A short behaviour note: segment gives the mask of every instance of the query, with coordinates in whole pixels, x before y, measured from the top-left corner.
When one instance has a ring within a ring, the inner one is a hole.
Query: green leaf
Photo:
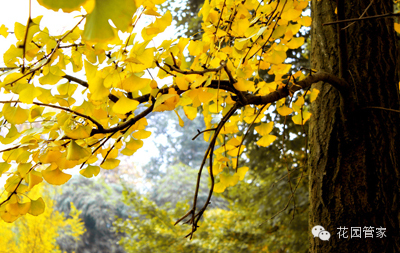
[[[67,155],[67,160],[80,160],[86,158],[91,155],[90,149],[88,148],[84,148],[79,145],[73,140],[72,139],[69,145],[68,144]]]
[[[43,197],[41,197],[36,200],[31,200],[31,204],[28,213],[32,215],[37,216],[43,213],[45,209],[45,204],[42,198]]]
[[[124,33],[128,29],[131,24],[133,15],[137,8],[134,0],[97,0],[94,8],[92,12],[87,15],[85,27],[84,31],[82,36],[84,40],[96,42],[101,41],[107,41],[111,40],[115,37],[116,33],[114,28],[109,24],[110,18],[118,30],[122,30]]]
[[[79,10],[82,5],[89,0],[38,0],[38,3],[43,6],[47,8],[52,10],[57,11],[60,9],[62,9],[62,11],[69,13],[76,10]]]

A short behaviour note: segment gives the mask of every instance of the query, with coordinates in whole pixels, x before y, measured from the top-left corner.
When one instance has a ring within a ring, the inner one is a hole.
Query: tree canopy
[[[119,167],[119,155],[130,156],[143,146],[143,141],[152,134],[147,127],[150,115],[157,112],[174,111],[182,127],[184,116],[191,120],[202,114],[205,125],[193,139],[202,137],[208,143],[199,167],[192,205],[176,223],[185,222],[192,225],[187,237],[192,238],[214,192],[220,193],[246,179],[249,167],[245,166],[247,146],[245,140],[249,133],[257,133],[254,144],[266,148],[279,138],[277,128],[284,132],[289,121],[302,126],[312,117],[305,100],[315,101],[320,91],[310,88],[311,84],[321,81],[329,83],[340,92],[350,87],[345,80],[328,73],[305,69],[292,70],[292,63],[287,61],[287,52],[304,46],[305,40],[301,35],[300,30],[311,25],[311,18],[304,10],[310,5],[308,0],[260,1],[206,0],[198,14],[202,19],[202,34],[200,39],[181,37],[163,41],[160,46],[154,46],[152,40],[172,24],[171,12],[160,13],[158,6],[164,1],[154,0],[53,1],[39,0],[40,4],[53,10],[81,11],[82,15],[70,29],[62,34],[55,34],[39,24],[42,17],[29,17],[26,25],[15,23],[14,28],[0,27],[0,34],[6,37],[11,30],[18,41],[5,52],[0,86],[3,93],[12,94],[12,99],[2,101],[0,143],[10,146],[3,150],[0,172],[8,176],[0,204],[0,217],[7,222],[12,222],[26,214],[38,215],[44,212],[45,205],[42,199],[29,195],[43,180],[52,185],[63,185],[71,179],[68,169],[79,166],[81,175],[89,178],[97,175],[101,169],[110,170]],[[290,141],[283,133],[281,157],[286,163],[286,172],[291,191],[290,202],[303,178],[307,147],[301,159],[291,159],[285,143]],[[203,205],[198,207],[198,191],[202,183],[201,174],[208,172],[210,181],[209,193]],[[138,22],[145,15],[153,17],[153,22],[140,31],[134,30]],[[290,172],[295,168],[301,173],[294,183]],[[276,113],[285,119],[282,125],[274,123]],[[178,111],[179,107],[183,109],[184,115]]]

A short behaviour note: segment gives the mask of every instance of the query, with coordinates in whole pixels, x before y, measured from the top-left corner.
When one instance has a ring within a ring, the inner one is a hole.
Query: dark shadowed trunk
[[[328,84],[320,83],[315,85],[321,92],[312,109],[314,115],[310,123],[310,155],[309,164],[311,169],[310,180],[310,229],[316,225],[322,225],[331,235],[330,241],[323,241],[316,237],[311,236],[311,252],[400,252],[399,230],[400,148],[400,113],[384,109],[399,110],[399,94],[398,77],[396,71],[396,37],[393,24],[393,18],[382,18],[361,21],[353,24],[345,29],[347,51],[342,56],[344,69],[342,75],[351,87],[348,92],[351,101],[344,102],[337,90]],[[323,23],[331,22],[337,19],[335,12],[336,2],[329,0],[312,0],[312,43],[311,62],[312,68],[340,76],[339,58],[340,59],[337,25],[322,26]],[[367,8],[371,1],[344,1],[343,9],[339,8],[338,13],[343,13],[344,19],[359,18]],[[364,16],[371,16],[393,12],[393,1],[374,0]],[[351,238],[351,227],[361,227],[361,238]],[[347,238],[338,238],[339,227],[347,227]],[[377,228],[386,228],[385,237],[377,239]],[[370,234],[365,231],[365,227],[372,228],[373,238],[367,238]],[[352,24],[346,22],[343,27]]]

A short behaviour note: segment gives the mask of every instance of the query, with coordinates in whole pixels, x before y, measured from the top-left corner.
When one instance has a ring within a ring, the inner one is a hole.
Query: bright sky
[[[41,22],[41,28],[46,27],[49,29],[51,35],[58,35],[63,33],[73,27],[78,22],[81,17],[79,12],[67,13],[51,11],[39,5],[36,0],[32,0],[32,5],[31,14],[32,18],[43,15]],[[29,0],[14,0],[12,1],[3,1],[0,10],[0,27],[3,23],[7,27],[9,32],[14,30],[14,23],[17,22],[26,25],[29,14]],[[148,139],[144,140],[144,146],[131,157],[122,159],[121,166],[134,163],[136,167],[140,169],[143,166],[150,160],[150,157],[159,155],[155,145],[155,138],[151,136]],[[8,38],[0,37],[0,67],[4,67],[2,55],[6,52],[10,45],[16,42],[13,34],[9,34]],[[154,39],[154,45],[159,46],[163,40],[173,38],[175,33],[175,27],[171,26],[165,32]],[[141,23],[139,22],[134,31],[139,35],[142,28],[148,23],[152,21],[152,18],[147,18]],[[10,98],[0,93],[0,100],[6,100]],[[0,179],[0,184],[4,182],[4,177]],[[5,148],[1,143],[0,145],[0,150]],[[75,170],[72,174],[78,173],[78,169],[73,169]],[[78,76],[84,76],[84,73],[79,73]],[[76,98],[78,101],[82,99]],[[81,28],[83,30],[83,23]],[[68,74],[73,74],[72,72]]]

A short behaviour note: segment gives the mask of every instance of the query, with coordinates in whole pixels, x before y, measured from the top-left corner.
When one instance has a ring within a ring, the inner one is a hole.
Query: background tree
[[[40,194],[37,188],[33,194],[39,197],[41,194],[47,205],[44,213],[38,216],[27,215],[20,218],[13,223],[6,223],[1,220],[0,233],[1,241],[0,248],[0,252],[8,253],[31,252],[45,252],[43,253],[63,252],[56,241],[61,240],[69,242],[69,247],[73,252],[77,247],[81,236],[85,231],[83,222],[79,217],[80,213],[71,202],[69,204],[71,208],[66,214],[58,211],[54,209],[55,201],[53,200],[55,193],[53,189],[46,192],[42,190]]]
[[[71,209],[71,202],[75,203],[76,209],[81,210],[80,217],[84,224],[86,231],[80,237],[80,241],[75,245],[65,238],[61,237],[56,240],[59,245],[62,251],[73,252],[112,252],[116,253],[125,251],[117,244],[120,239],[120,235],[114,232],[112,225],[117,218],[128,218],[128,207],[121,202],[122,186],[108,183],[108,184],[101,180],[91,180],[78,177],[70,180],[67,184],[63,186],[63,193],[56,197],[57,203],[56,207],[60,212],[69,213]]]
[[[306,167],[301,166],[303,153],[301,149],[305,144],[304,132],[308,130],[287,121],[287,128],[284,133],[277,128],[273,130],[273,134],[285,136],[286,141],[280,140],[274,144],[267,147],[260,147],[254,144],[258,136],[253,131],[249,132],[246,141],[247,149],[245,163],[250,168],[245,182],[240,182],[237,186],[226,191],[219,196],[214,197],[210,206],[210,211],[218,207],[224,209],[212,211],[213,215],[219,213],[232,219],[244,223],[244,227],[235,230],[234,236],[240,237],[240,243],[232,245],[231,251],[244,250],[248,252],[258,252],[262,249],[303,252],[309,247],[303,242],[307,240],[308,226],[308,184]],[[201,161],[195,162],[180,154],[198,154],[202,142],[192,140],[189,136],[194,136],[197,129],[203,129],[201,119],[197,118],[192,121],[183,118],[186,128],[179,127],[179,122],[174,113],[170,113],[172,117],[167,117],[168,114],[157,114],[153,116],[151,122],[161,122],[152,126],[155,140],[168,139],[167,143],[158,145],[158,155],[145,167],[152,177],[153,186],[149,190],[147,200],[153,200],[159,208],[172,212],[178,201],[185,202],[192,199],[194,182],[189,179],[195,177],[197,170],[186,165],[180,164],[167,167],[164,172],[159,173],[160,164],[177,162],[176,159],[183,158],[180,162],[197,166]],[[220,236],[211,238],[211,232],[197,236],[197,240],[206,241],[211,240],[222,245],[228,244],[229,239],[233,234],[230,222],[223,221],[214,226]],[[298,187],[298,193],[295,197],[295,208],[290,204],[286,211],[277,215],[290,201],[291,193],[287,178],[286,166],[292,166],[293,162],[292,178],[297,179],[303,175],[302,183]],[[128,231],[124,243],[132,236],[134,226],[127,221],[118,223],[118,229]],[[207,186],[203,185],[199,194],[199,202],[203,204],[207,196]],[[286,157],[286,163],[281,161],[282,145],[288,150],[288,157]],[[278,115],[273,115],[276,121],[284,125],[285,118]],[[153,213],[142,211],[149,219],[156,218]],[[253,247],[254,240],[264,247]],[[138,198],[128,199],[132,206]],[[191,121],[196,126],[187,127]],[[163,206],[170,201],[170,207]],[[180,233],[176,233],[177,238],[182,235]],[[136,233],[141,230],[135,228]],[[202,180],[207,180],[203,175]],[[244,222],[248,219],[252,222]],[[158,249],[152,248],[153,252]],[[170,246],[172,250],[175,246]]]

